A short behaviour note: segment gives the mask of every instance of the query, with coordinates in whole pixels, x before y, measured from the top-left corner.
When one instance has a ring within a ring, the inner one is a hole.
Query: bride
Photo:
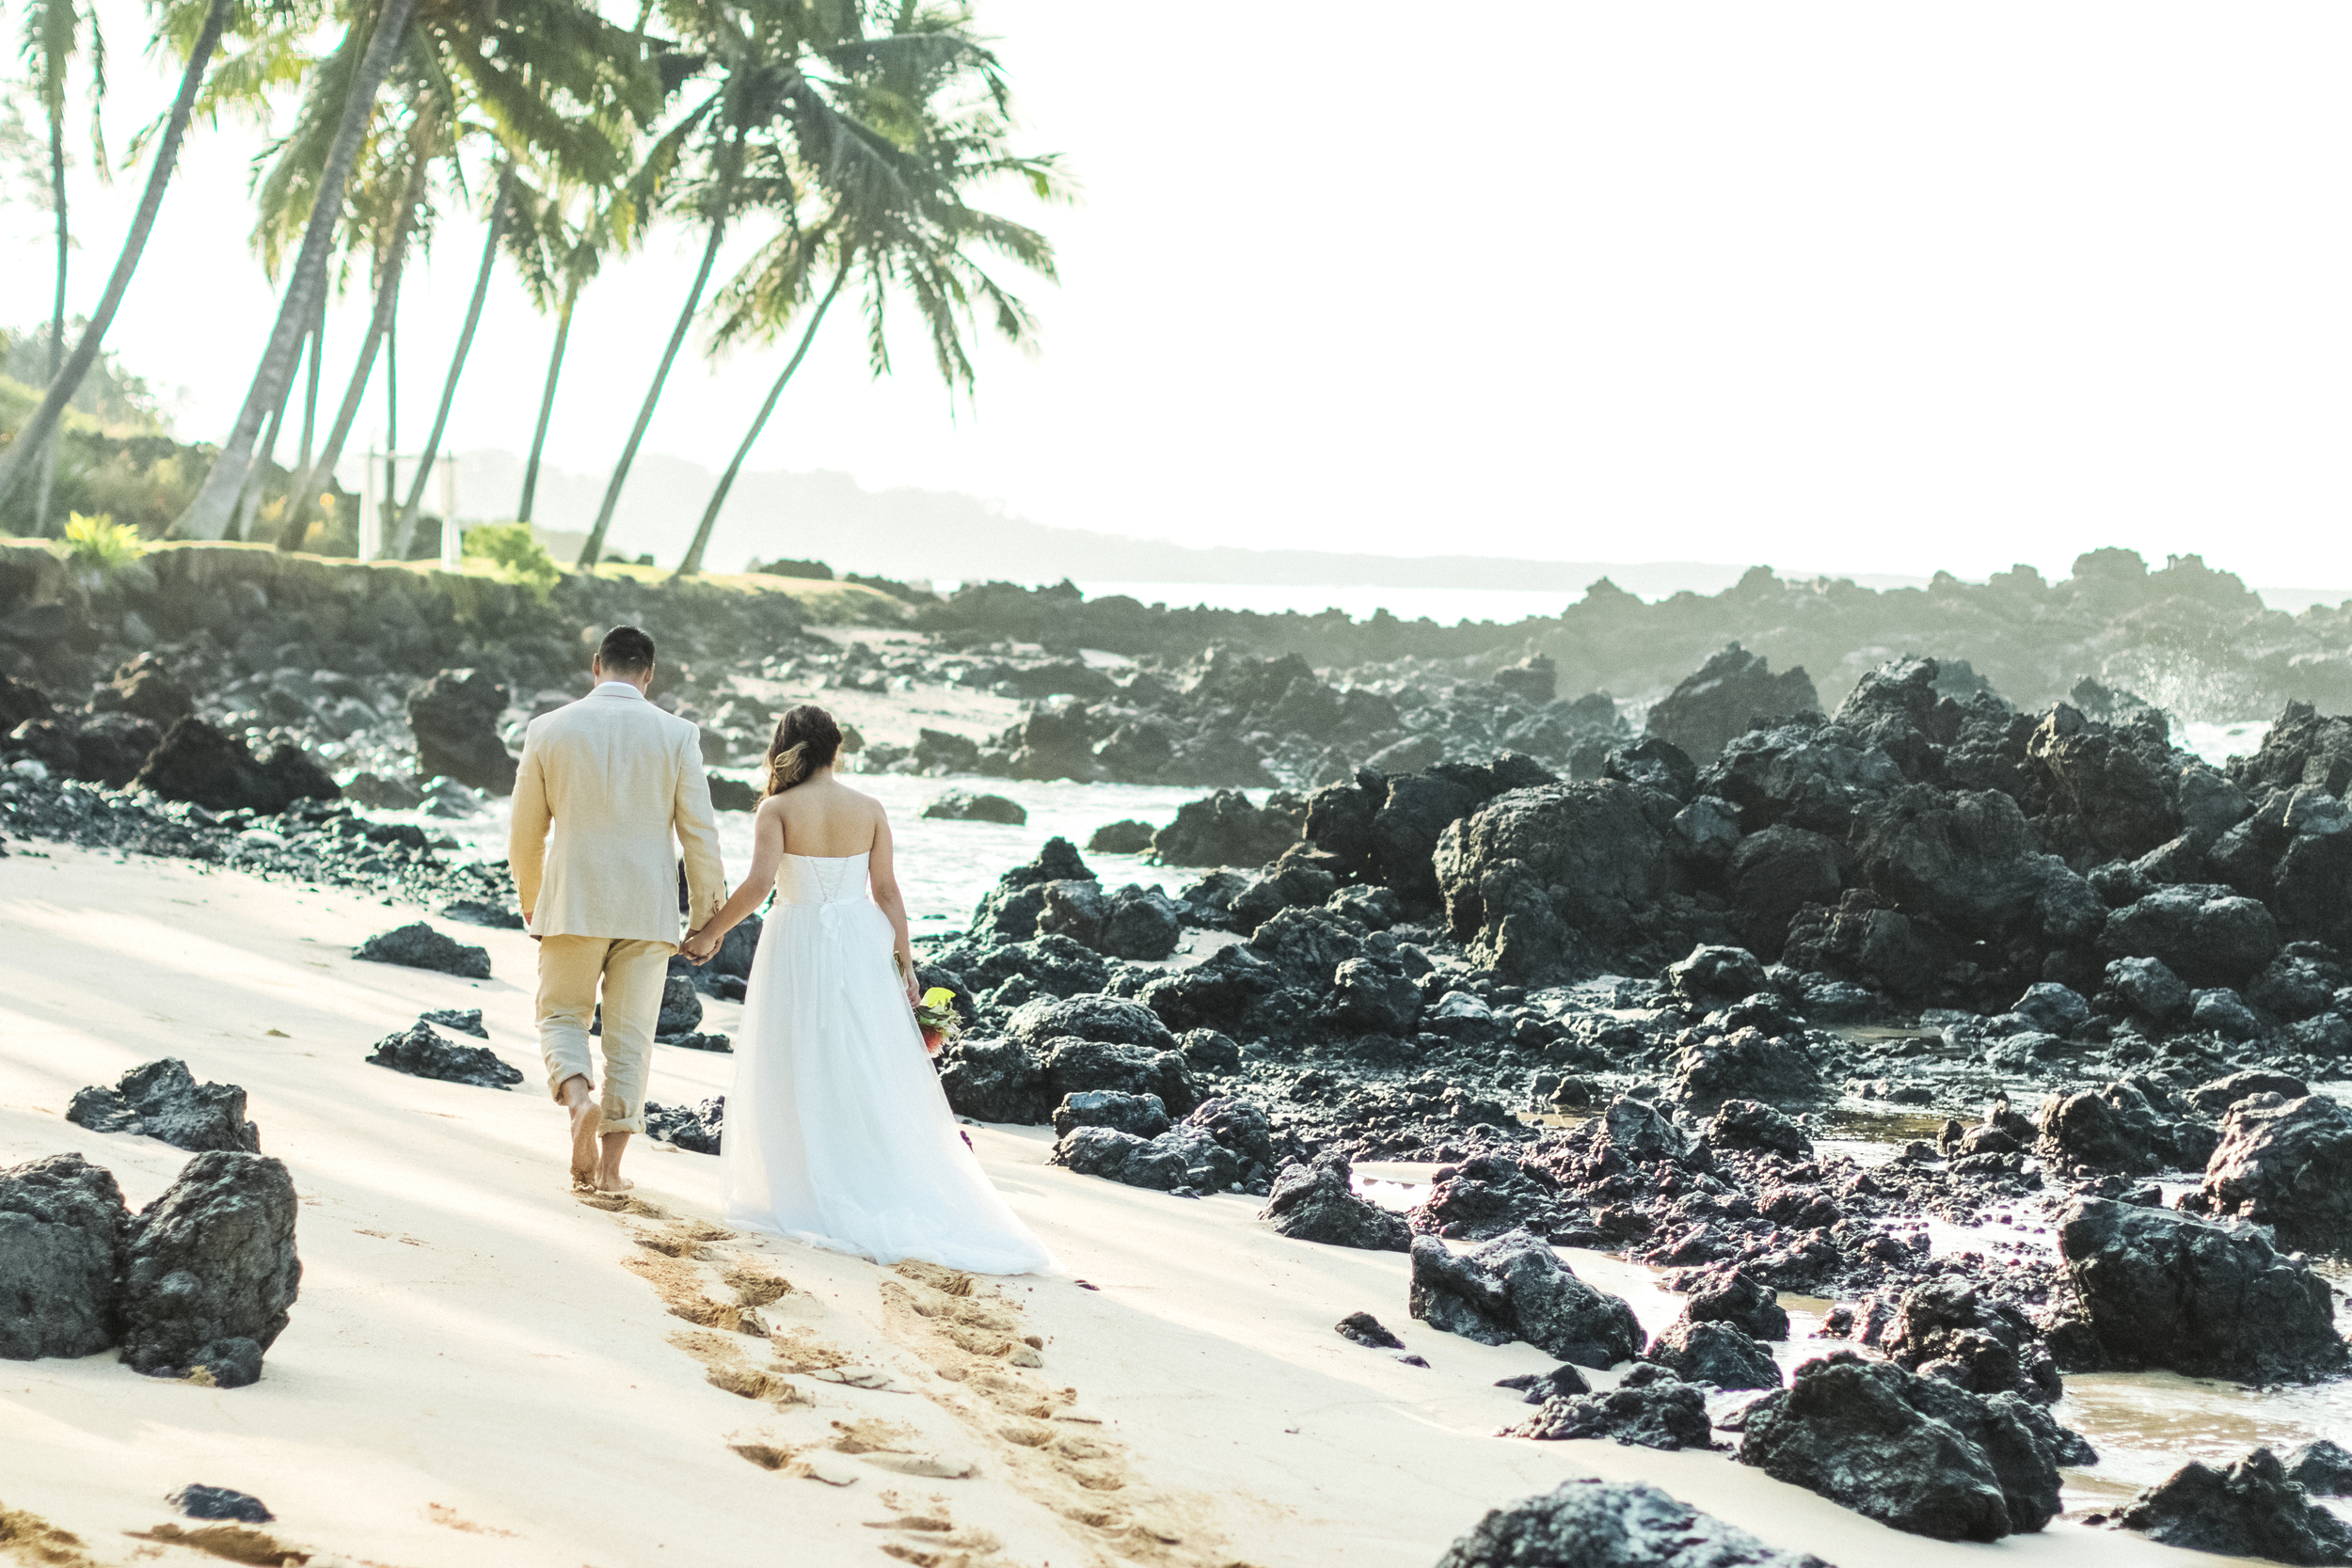
[[[683,945],[696,964],[714,957],[725,934],[774,890],[778,901],[766,921],[752,968],[722,1144],[725,1221],[888,1263],[911,1258],[985,1274],[1051,1271],[1055,1260],[994,1190],[962,1137],[926,1055],[913,1012],[916,983],[905,908],[894,875],[891,830],[881,803],[839,782],[834,768],[842,733],[824,708],[803,705],[784,714],[769,749],[767,791],[755,814],[753,869],[725,906]]]

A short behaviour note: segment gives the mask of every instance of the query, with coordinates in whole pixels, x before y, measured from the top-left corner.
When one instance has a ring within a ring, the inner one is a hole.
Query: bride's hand
[[[681,946],[681,953],[698,966],[708,963],[715,957],[721,944],[721,939],[707,936],[705,928],[690,933]]]

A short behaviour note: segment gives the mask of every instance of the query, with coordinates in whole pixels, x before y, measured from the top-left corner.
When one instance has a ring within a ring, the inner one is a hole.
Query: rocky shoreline
[[[1966,666],[1918,657],[1882,662],[1824,714],[1808,681],[1737,646],[1714,652],[1632,726],[1606,701],[1562,703],[1541,655],[1407,696],[1391,671],[1355,684],[1298,658],[1209,651],[1178,669],[1105,671],[1084,659],[805,640],[783,596],[730,610],[764,680],[873,690],[917,678],[1025,695],[1039,705],[993,741],[934,731],[866,747],[861,765],[908,772],[1140,781],[1216,789],[1150,832],[1160,860],[1202,870],[1176,894],[1107,886],[1066,839],[1003,875],[962,932],[922,942],[923,980],[957,991],[966,1029],[941,1062],[949,1103],[971,1119],[1053,1126],[1058,1165],[1171,1195],[1254,1194],[1276,1231],[1309,1243],[1408,1253],[1414,1317],[1446,1333],[1533,1342],[1562,1362],[1512,1435],[1713,1448],[1895,1527],[1952,1540],[2039,1529],[2058,1512],[2058,1470],[2093,1458],[2048,1412],[2074,1373],[2157,1370],[2265,1385],[2344,1377],[2348,1355],[2318,1256],[2352,1253],[2352,1114],[2323,1087],[2352,1075],[2352,721],[2290,703],[2256,752],[2217,768],[2175,745],[2168,715],[2096,682],[2028,713]],[[467,804],[510,782],[517,683],[576,684],[577,633],[548,631],[458,667],[432,641],[354,694],[278,679],[326,647],[189,634],[107,664],[121,641],[32,659],[0,686],[8,716],[0,832],[381,891],[463,922],[513,925],[511,882],[421,826],[369,820],[362,805]],[[723,763],[755,749],[763,719],[709,631],[668,695]],[[1664,1269],[1685,1318],[1653,1340],[1558,1259],[1565,1246]],[[2118,1517],[2166,1540],[2199,1487],[2287,1498],[2310,1492],[2265,1455],[2168,1481]],[[1810,1361],[1786,1381],[1766,1348],[1788,1333],[1782,1291],[1831,1299],[1829,1329],[1867,1354]],[[1376,1160],[1427,1167],[1428,1192],[1403,1215],[1359,1196],[1353,1166]],[[724,1103],[658,1111],[657,1137],[715,1153]],[[1838,1148],[1840,1120],[1860,1113],[1913,1132],[1883,1164]],[[329,637],[292,576],[266,601],[276,636]],[[321,726],[347,702],[376,716],[345,734],[341,782],[322,763]],[[756,931],[682,990],[739,993]],[[2283,1560],[2348,1560],[2314,1523]],[[1893,1433],[1902,1462],[1864,1471],[1853,1456]],[[1983,1227],[1982,1244],[1938,1251],[1932,1227]]]

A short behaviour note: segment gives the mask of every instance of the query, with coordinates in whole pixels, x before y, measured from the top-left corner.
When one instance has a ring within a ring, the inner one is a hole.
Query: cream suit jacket
[[[587,696],[529,723],[514,793],[509,860],[532,935],[679,942],[676,843],[682,845],[691,926],[703,925],[724,900],[723,872],[696,725],[667,713],[626,684],[607,682]]]

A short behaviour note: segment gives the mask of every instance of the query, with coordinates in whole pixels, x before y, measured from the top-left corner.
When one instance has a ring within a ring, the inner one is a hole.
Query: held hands
[[[717,954],[723,941],[723,933],[713,933],[708,926],[691,932],[681,945],[680,952],[698,967],[708,963]]]

